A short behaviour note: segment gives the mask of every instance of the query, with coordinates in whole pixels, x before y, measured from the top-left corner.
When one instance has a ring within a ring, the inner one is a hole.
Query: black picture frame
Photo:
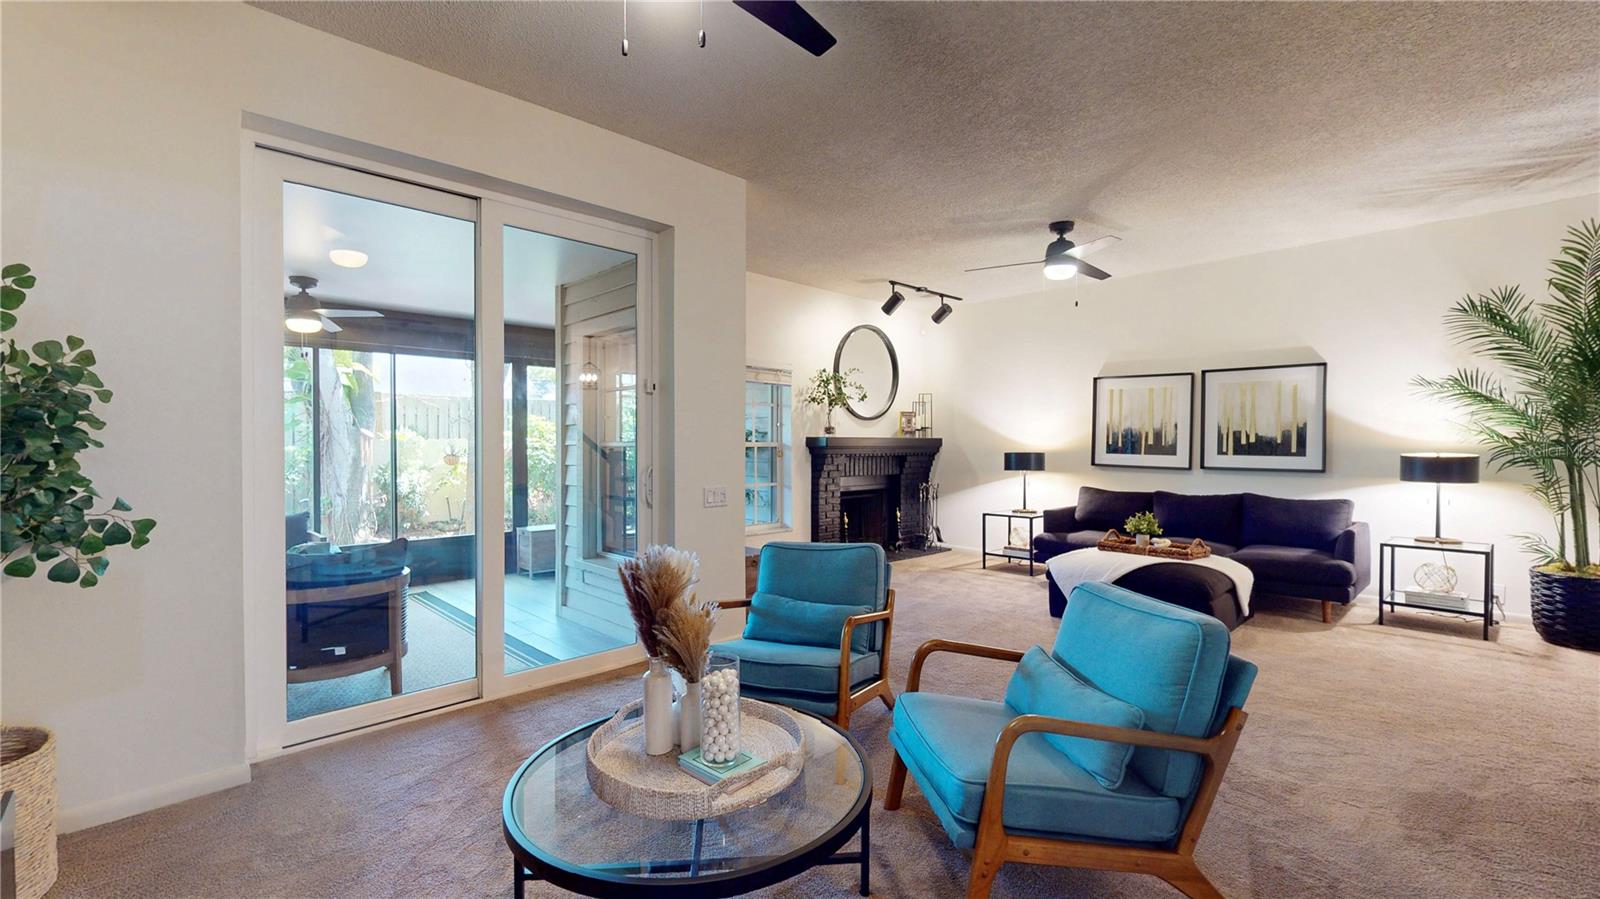
[[[1202,470],[1319,474],[1327,472],[1327,362],[1306,362],[1208,369],[1202,370],[1200,397],[1199,457]],[[1259,456],[1240,456],[1232,457],[1248,462],[1264,459],[1280,458],[1290,460],[1283,464],[1270,465],[1250,464],[1219,464],[1212,427],[1212,391],[1219,380],[1216,376],[1245,372],[1289,371],[1298,369],[1315,370],[1318,412],[1314,417],[1308,415],[1306,464],[1293,465],[1293,457]],[[1315,456],[1309,451],[1315,437]],[[1313,422],[1316,426],[1314,433],[1309,425]]]
[[[1161,373],[1126,375],[1104,375],[1093,378],[1091,413],[1091,437],[1090,442],[1091,466],[1105,468],[1124,468],[1148,470],[1193,470],[1194,418],[1194,391],[1195,377],[1193,372],[1167,372]],[[1100,398],[1102,381],[1133,381],[1145,379],[1170,379],[1185,378],[1186,387],[1182,394],[1186,404],[1185,414],[1180,418],[1185,451],[1170,457],[1172,464],[1163,464],[1169,457],[1152,455],[1144,458],[1151,459],[1150,463],[1122,461],[1100,461],[1103,457],[1100,435]],[[1181,455],[1181,464],[1177,464]]]

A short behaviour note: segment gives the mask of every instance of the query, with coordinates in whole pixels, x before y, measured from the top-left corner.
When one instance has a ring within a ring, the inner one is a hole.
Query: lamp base
[[[1416,542],[1423,543],[1451,545],[1456,545],[1461,544],[1465,541],[1459,538],[1435,536],[1417,536],[1413,538]]]
[[[1015,508],[1010,511],[1015,514],[1022,514],[1031,515],[1038,514],[1035,510],[1024,508]]]

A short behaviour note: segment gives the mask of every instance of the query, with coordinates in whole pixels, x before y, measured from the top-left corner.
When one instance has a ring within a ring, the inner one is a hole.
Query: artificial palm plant
[[[1470,434],[1489,447],[1488,460],[1498,468],[1522,471],[1531,478],[1530,491],[1555,515],[1555,541],[1540,535],[1521,535],[1525,547],[1541,561],[1532,574],[1534,621],[1574,626],[1600,645],[1600,569],[1592,554],[1591,512],[1600,500],[1600,223],[1592,220],[1571,227],[1547,279],[1550,298],[1542,303],[1528,299],[1516,285],[1461,299],[1445,317],[1454,338],[1500,369],[1462,368],[1442,378],[1417,377],[1416,386],[1465,410]],[[1553,642],[1572,643],[1570,639],[1554,639],[1543,624],[1539,631]]]

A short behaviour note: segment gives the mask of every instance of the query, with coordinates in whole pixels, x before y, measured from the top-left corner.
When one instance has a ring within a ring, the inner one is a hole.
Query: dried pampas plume
[[[657,631],[667,609],[684,598],[698,579],[698,559],[696,554],[663,545],[651,545],[634,557],[619,564],[618,572],[628,606],[644,649],[649,656],[658,657],[662,653]]]
[[[673,603],[666,610],[656,628],[655,636],[663,658],[668,666],[679,672],[687,683],[698,683],[705,674],[711,637],[719,607],[715,601],[706,601],[692,595],[687,600]]]

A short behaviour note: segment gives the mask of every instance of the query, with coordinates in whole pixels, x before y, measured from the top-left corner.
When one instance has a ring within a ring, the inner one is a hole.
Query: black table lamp
[[[1434,483],[1436,487],[1435,532],[1434,536],[1419,536],[1415,538],[1418,542],[1442,544],[1462,544],[1462,539],[1441,536],[1440,499],[1440,485],[1444,483],[1477,483],[1479,479],[1479,456],[1475,454],[1430,452],[1402,453],[1400,464],[1400,479],[1405,482],[1415,482]]]
[[[1013,512],[1021,514],[1032,514],[1033,510],[1027,508],[1026,488],[1027,484],[1027,471],[1043,471],[1045,467],[1043,452],[1005,452],[1004,457],[1005,471],[1023,471],[1023,497],[1022,508],[1012,509]]]

